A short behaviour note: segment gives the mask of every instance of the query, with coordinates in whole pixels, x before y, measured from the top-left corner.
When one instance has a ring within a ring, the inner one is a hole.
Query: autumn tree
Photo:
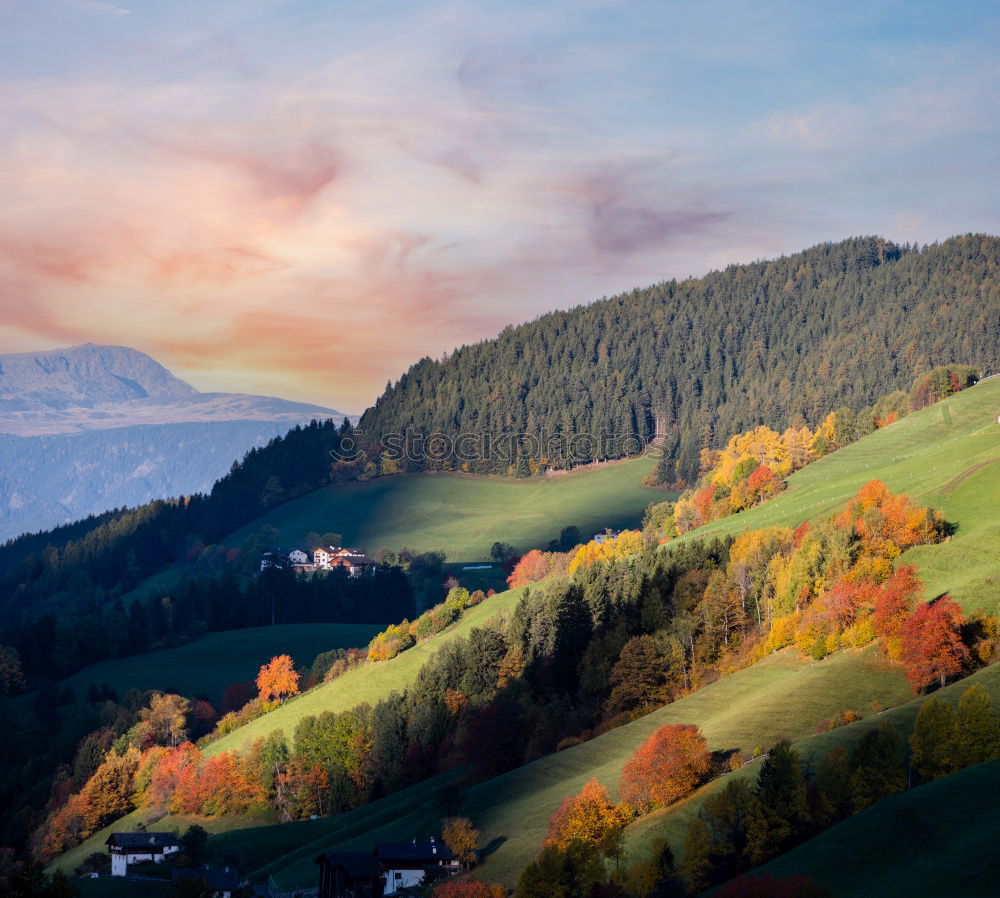
[[[329,810],[330,777],[328,771],[320,764],[298,756],[293,756],[273,779],[274,802],[285,821],[307,818],[314,814],[323,814]]]
[[[185,741],[188,735],[187,722],[191,708],[189,700],[179,695],[156,693],[151,696],[149,706],[140,711],[140,718],[148,726],[151,733],[158,744],[176,746]]]
[[[622,798],[637,809],[645,813],[655,807],[668,805],[690,792],[711,768],[711,758],[706,741],[695,725],[667,724],[655,731],[627,762],[622,771],[620,786]]]
[[[276,699],[282,701],[299,693],[299,685],[300,675],[295,671],[291,657],[286,654],[273,657],[269,663],[261,667],[256,682],[260,698],[264,700]]]
[[[134,790],[134,778],[139,765],[140,753],[131,746],[122,756],[111,751],[88,781],[81,793],[85,803],[83,813],[86,830],[92,832],[132,811],[135,807]]]
[[[542,580],[548,575],[549,567],[549,561],[547,553],[534,548],[519,559],[507,581],[508,587],[512,589]]]
[[[931,603],[924,603],[904,622],[900,634],[902,660],[906,668],[906,676],[915,691],[938,683],[943,687],[949,677],[959,674],[968,658],[968,652],[962,641],[961,630],[964,619],[960,608],[954,600],[946,595]]]
[[[611,671],[610,678],[611,692],[605,704],[605,712],[612,715],[626,711],[655,707],[664,701],[664,665],[658,654],[652,637],[644,634],[630,638],[622,649]]]
[[[948,703],[934,696],[922,703],[917,715],[913,732],[909,740],[912,752],[912,763],[923,781],[929,781],[949,774],[958,769],[956,763],[956,724],[955,713]]]
[[[477,848],[480,836],[479,831],[473,827],[471,820],[464,817],[450,817],[442,820],[442,838],[449,849],[467,869],[477,861]]]
[[[883,649],[891,657],[898,658],[901,651],[900,639],[903,627],[913,608],[923,590],[923,584],[916,576],[913,565],[902,565],[895,569],[890,577],[878,586],[873,602],[873,624],[876,635],[881,639]]]
[[[586,783],[578,795],[565,799],[550,819],[550,828],[543,844],[565,848],[571,843],[580,843],[608,857],[616,857],[620,850],[621,831],[627,820],[627,814],[611,803],[607,790],[595,778]]]

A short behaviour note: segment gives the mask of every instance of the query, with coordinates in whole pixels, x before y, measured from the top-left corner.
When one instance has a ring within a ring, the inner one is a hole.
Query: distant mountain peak
[[[204,393],[177,377],[149,355],[131,347],[88,343],[59,349],[0,355],[0,433],[27,435],[68,433],[141,424],[226,421],[259,421],[286,422],[291,426],[315,418],[348,417],[330,408],[277,398],[234,393]]]
[[[81,345],[45,351],[0,355],[0,401],[6,409],[23,411],[47,409],[91,408],[103,403],[150,399],[173,400],[195,395],[198,391],[146,354],[129,347],[88,343]]]

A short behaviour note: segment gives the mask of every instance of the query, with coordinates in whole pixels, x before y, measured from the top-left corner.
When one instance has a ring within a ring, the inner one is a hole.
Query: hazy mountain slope
[[[112,508],[139,505],[152,499],[209,490],[251,447],[260,446],[294,426],[315,419],[346,417],[332,409],[270,397],[222,393],[201,393],[148,356],[129,347],[86,345],[57,350],[0,355],[0,540],[51,527]]]
[[[203,393],[179,379],[148,355],[127,347],[89,344],[44,352],[0,355],[0,433],[27,436],[73,433],[141,424],[160,424],[238,420],[301,423],[314,418],[344,418],[344,414],[329,408],[271,397],[229,393]]]
[[[175,377],[165,368],[147,355],[129,347],[87,344],[68,348],[38,352],[0,355],[0,406],[6,414],[19,411],[92,407],[100,403],[150,399],[170,400],[195,395],[195,388]]]
[[[25,437],[0,434],[0,540],[44,529],[113,508],[138,506],[155,498],[208,491],[250,447],[261,446],[289,429],[287,423],[248,421],[224,421],[216,423],[182,423],[125,427],[80,433]]]

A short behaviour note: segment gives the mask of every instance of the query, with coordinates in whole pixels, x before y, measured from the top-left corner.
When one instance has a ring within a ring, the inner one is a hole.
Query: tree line
[[[439,360],[422,359],[394,382],[362,417],[359,427],[370,466],[386,455],[403,470],[448,469],[526,475],[546,466],[562,467],[625,455],[659,436],[664,455],[659,476],[663,482],[696,480],[702,448],[719,448],[718,440],[761,423],[774,427],[817,425],[830,408],[862,409],[891,391],[908,389],[915,376],[949,360],[994,372],[1000,360],[1000,333],[994,312],[1000,302],[1000,239],[969,234],[921,248],[868,237],[821,245],[785,258],[730,267],[697,279],[664,282],[505,329],[497,338],[462,347]]]

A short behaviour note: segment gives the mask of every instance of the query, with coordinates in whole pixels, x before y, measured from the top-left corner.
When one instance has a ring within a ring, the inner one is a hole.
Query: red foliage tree
[[[546,553],[535,549],[525,554],[517,563],[506,582],[510,588],[514,588],[536,582],[546,578],[548,571],[548,561]]]
[[[944,686],[948,677],[959,674],[968,658],[968,652],[962,641],[960,630],[964,620],[960,607],[951,597],[946,595],[932,603],[924,603],[905,621],[901,629],[902,659],[907,668],[906,675],[915,691],[938,682]]]
[[[651,735],[626,764],[621,774],[620,791],[625,801],[642,811],[672,803],[691,791],[710,769],[711,760],[706,741],[695,725],[664,725]]]
[[[873,624],[876,633],[883,641],[883,647],[890,640],[900,636],[903,625],[923,590],[923,583],[916,575],[914,565],[903,565],[896,569],[888,579],[880,585],[874,595]]]
[[[261,667],[256,681],[259,692],[259,697],[264,700],[275,699],[283,700],[298,693],[300,675],[295,671],[291,657],[286,654],[273,657],[269,663]]]
[[[693,501],[700,517],[700,523],[708,522],[712,517],[712,505],[714,498],[714,488],[711,484],[693,493]]]
[[[774,471],[767,465],[761,464],[750,474],[747,484],[749,489],[755,493],[763,490],[770,486],[774,479]]]

